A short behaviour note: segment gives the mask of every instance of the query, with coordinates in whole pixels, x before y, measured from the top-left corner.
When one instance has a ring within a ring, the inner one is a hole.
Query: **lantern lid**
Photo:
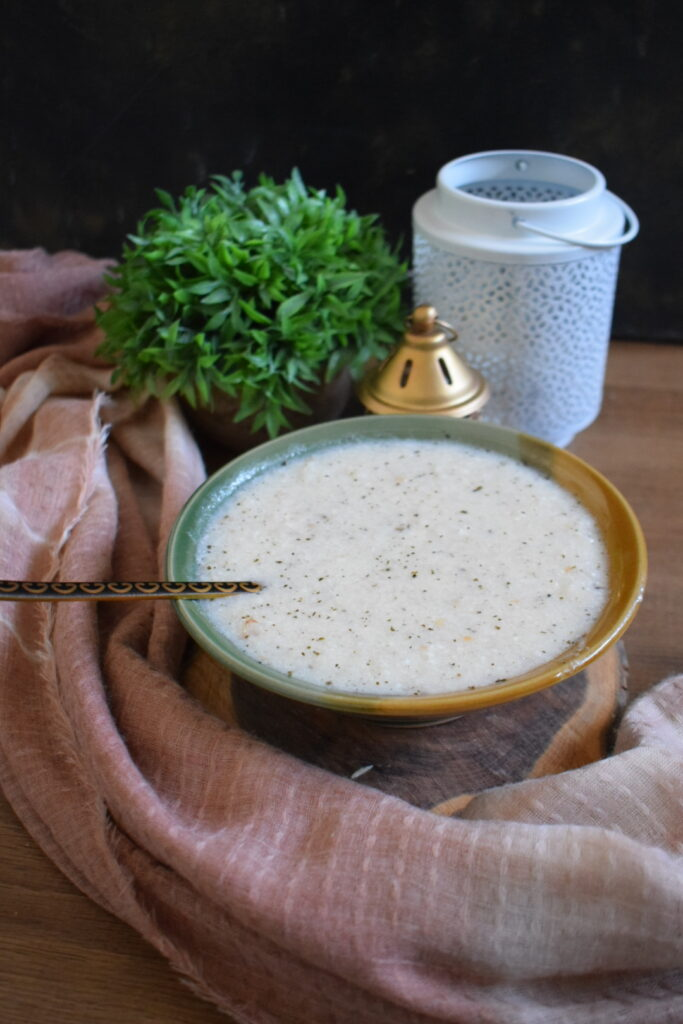
[[[573,259],[581,249],[602,249],[620,246],[638,233],[638,218],[625,202],[607,190],[604,175],[590,164],[563,155],[529,150],[499,150],[468,155],[447,163],[438,172],[436,187],[419,198],[413,209],[413,228],[436,247],[482,260],[514,262],[552,262]]]
[[[458,336],[451,326],[438,319],[436,309],[428,304],[416,307],[408,319],[403,339],[394,352],[382,363],[363,378],[358,389],[359,399],[370,412],[381,414],[397,414],[420,413],[467,417],[479,411],[488,400],[489,388],[484,378],[458,355],[451,344]]]

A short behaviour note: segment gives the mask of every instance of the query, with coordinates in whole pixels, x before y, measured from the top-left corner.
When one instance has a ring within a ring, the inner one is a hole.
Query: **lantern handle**
[[[608,242],[593,242],[581,241],[570,237],[547,231],[536,226],[516,215],[512,216],[512,223],[515,228],[521,228],[547,238],[583,248],[595,250],[603,250],[610,249],[618,245],[622,245],[633,239],[639,231],[639,221],[633,210],[622,200],[618,196],[613,196],[626,218],[627,226],[623,234],[617,238]]]

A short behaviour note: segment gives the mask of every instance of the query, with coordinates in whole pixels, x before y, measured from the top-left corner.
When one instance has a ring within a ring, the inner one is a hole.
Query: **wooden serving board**
[[[268,743],[317,766],[404,799],[418,806],[447,814],[454,813],[472,793],[501,784],[572,769],[603,757],[609,750],[613,729],[627,696],[627,671],[622,648],[614,647],[586,670],[552,687],[510,703],[467,713],[444,724],[407,727],[390,726],[300,703],[268,692],[232,675],[199,649],[192,653],[184,679],[187,690],[222,721],[244,729]]]

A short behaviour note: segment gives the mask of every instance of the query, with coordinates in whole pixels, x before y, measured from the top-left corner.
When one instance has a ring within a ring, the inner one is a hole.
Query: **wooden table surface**
[[[73,887],[31,841],[0,796],[0,1024],[216,1024],[224,1024],[228,1018],[194,996],[171,972],[165,961],[124,924],[107,914]],[[571,449],[605,473],[629,499],[641,521],[649,547],[650,569],[646,599],[626,638],[632,696],[642,692],[669,674],[683,671],[683,513],[683,346],[613,343],[610,350],[604,406],[598,421],[576,439]]]

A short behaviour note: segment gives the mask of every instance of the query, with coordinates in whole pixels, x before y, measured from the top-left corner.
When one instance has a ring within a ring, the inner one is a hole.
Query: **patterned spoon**
[[[167,581],[145,582],[50,582],[0,581],[0,600],[60,600],[64,601],[81,600],[181,599],[203,599],[230,596],[240,592],[254,594],[262,589],[260,584],[246,581],[214,582],[173,582]]]

